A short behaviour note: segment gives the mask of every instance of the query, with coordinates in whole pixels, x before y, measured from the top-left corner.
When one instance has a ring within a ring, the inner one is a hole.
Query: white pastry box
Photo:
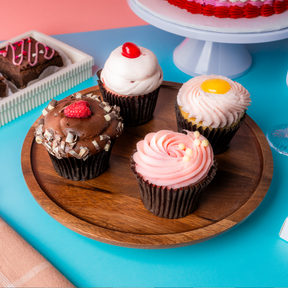
[[[31,110],[55,97],[71,88],[92,77],[92,67],[94,64],[94,58],[62,42],[44,34],[34,30],[32,30],[0,44],[0,47],[5,47],[8,42],[13,43],[17,42],[24,38],[31,37],[35,38],[38,41],[45,43],[46,45],[64,52],[71,62],[70,64],[49,76],[48,76],[25,88],[18,91],[7,97],[0,100],[0,127],[15,119]]]

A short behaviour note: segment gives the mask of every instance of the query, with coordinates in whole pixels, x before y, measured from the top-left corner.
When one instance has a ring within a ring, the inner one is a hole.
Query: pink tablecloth
[[[59,271],[30,245],[26,241],[1,219],[0,220],[0,287],[74,287]]]

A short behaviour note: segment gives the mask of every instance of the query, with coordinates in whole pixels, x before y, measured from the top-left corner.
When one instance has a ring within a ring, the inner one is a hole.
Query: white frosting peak
[[[132,96],[142,95],[147,94],[157,89],[163,81],[163,75],[162,70],[158,63],[157,59],[153,52],[143,47],[139,47],[141,54],[138,58],[128,58],[122,55],[122,46],[120,46],[112,52],[107,60],[101,73],[101,80],[107,87],[115,92],[123,95]]]

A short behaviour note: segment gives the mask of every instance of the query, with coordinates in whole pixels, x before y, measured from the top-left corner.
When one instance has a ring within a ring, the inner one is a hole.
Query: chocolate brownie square
[[[29,82],[38,78],[41,73],[49,66],[56,66],[61,67],[63,66],[63,62],[61,57],[57,51],[49,47],[43,43],[38,41],[31,37],[28,37],[18,42],[13,43],[9,43],[4,47],[0,49],[0,73],[8,80],[9,80],[15,84],[17,88],[21,89],[26,87]]]
[[[0,98],[5,97],[6,97],[6,95],[7,85],[3,82],[4,78],[5,77],[0,77]]]

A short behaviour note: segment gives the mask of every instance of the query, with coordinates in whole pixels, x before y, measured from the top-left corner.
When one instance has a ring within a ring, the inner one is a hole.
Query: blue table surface
[[[0,148],[1,154],[0,177],[0,216],[48,260],[76,286],[119,287],[200,287],[224,286],[235,287],[268,287],[288,286],[288,244],[278,236],[281,227],[288,214],[288,183],[285,177],[288,172],[288,158],[273,151],[274,169],[273,180],[267,195],[255,212],[241,224],[228,232],[205,242],[187,247],[158,250],[147,250],[118,247],[95,241],[73,232],[56,221],[37,204],[26,185],[21,168],[21,150],[24,139],[29,129],[47,104],[46,103],[0,128]],[[236,80],[251,92],[252,104],[248,112],[265,134],[272,125],[287,122],[288,90],[286,83],[286,76],[288,64],[288,39],[271,43],[246,45],[253,58],[251,70],[245,75]],[[184,82],[191,78],[177,69],[173,64],[172,55],[174,49],[184,38],[149,26],[135,27],[60,35],[54,37],[94,57],[96,65],[101,68],[112,50],[126,42],[132,41],[151,50],[155,53],[164,72],[164,80],[180,82]],[[58,96],[57,101],[75,92],[98,84],[96,75],[81,84]]]

